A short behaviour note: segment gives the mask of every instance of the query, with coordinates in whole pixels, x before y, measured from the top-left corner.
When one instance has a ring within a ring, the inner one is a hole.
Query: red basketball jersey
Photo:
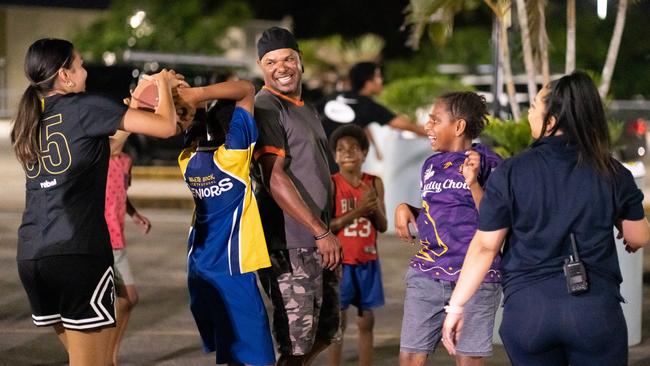
[[[371,221],[365,217],[359,217],[342,229],[337,233],[340,243],[343,249],[343,263],[348,264],[357,264],[366,262],[377,259],[376,238],[376,229]],[[362,192],[361,185],[353,187],[339,172],[331,176],[336,186],[335,199],[335,217],[338,217],[355,208],[362,197]],[[362,182],[374,188],[375,176],[364,173],[362,175]]]

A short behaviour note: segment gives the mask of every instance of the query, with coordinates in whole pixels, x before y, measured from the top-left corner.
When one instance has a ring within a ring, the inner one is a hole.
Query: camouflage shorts
[[[273,303],[273,332],[281,354],[286,355],[304,355],[308,353],[316,340],[328,343],[335,341],[339,335],[340,313],[338,279],[332,271],[321,269],[322,258],[315,248],[295,248],[297,249],[275,250],[270,252],[272,266],[258,271],[260,281],[264,290]]]

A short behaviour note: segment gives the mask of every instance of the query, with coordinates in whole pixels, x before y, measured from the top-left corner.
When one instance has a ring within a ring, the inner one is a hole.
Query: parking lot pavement
[[[163,210],[145,210],[141,212],[150,217],[153,226],[149,235],[143,235],[127,220],[127,243],[129,257],[140,293],[140,302],[134,311],[122,348],[122,362],[127,365],[214,365],[213,355],[204,355],[201,350],[199,337],[189,310],[185,274],[185,238],[192,211],[185,209]],[[57,365],[66,363],[66,355],[50,328],[35,328],[31,323],[28,303],[16,273],[15,256],[16,228],[20,219],[18,212],[0,212],[0,286],[2,293],[0,300],[0,365]],[[403,287],[402,282],[411,248],[403,245],[392,237],[381,237],[379,245],[383,259],[382,266],[386,291],[386,306],[376,311],[375,356],[377,365],[395,365],[397,360],[402,307]],[[352,365],[355,358],[356,330],[352,311],[343,355]],[[434,358],[436,365],[453,364],[442,348]],[[499,347],[491,365],[507,365],[502,351]],[[324,364],[324,360],[318,360],[317,364]]]
[[[186,247],[185,241],[191,216],[191,209],[185,205],[167,205],[175,209],[142,208],[141,212],[151,219],[154,228],[148,235],[141,235],[128,219],[126,230],[129,256],[140,294],[140,304],[135,308],[122,347],[122,365],[214,365],[214,354],[206,355],[201,350],[199,337],[189,310],[185,269]],[[0,122],[0,174],[2,185],[0,192],[0,366],[47,365],[66,365],[66,354],[50,328],[34,328],[27,299],[18,279],[15,260],[17,231],[24,202],[24,177],[10,150],[7,135]],[[397,365],[404,288],[403,279],[409,257],[417,248],[401,244],[395,236],[381,235],[379,241],[386,300],[386,305],[376,311],[374,365]],[[650,365],[650,291],[645,287],[643,302],[643,340],[641,344],[630,348],[630,365]],[[344,349],[344,365],[355,365],[357,332],[352,309],[349,315],[349,322]],[[441,347],[429,360],[430,365],[454,365],[453,361]],[[509,365],[503,347],[496,345],[494,355],[486,364],[496,366]],[[155,189],[162,198],[171,189],[162,183]],[[650,264],[650,250],[646,250],[644,260],[646,270]],[[143,203],[157,201],[156,196],[144,198]],[[325,358],[321,356],[314,364],[325,365]],[[175,182],[173,190],[180,195],[179,182]],[[644,274],[646,284],[650,284],[650,273]]]
[[[189,310],[185,274],[185,238],[191,215],[190,209],[157,210],[145,209],[143,213],[149,216],[153,225],[152,231],[147,235],[140,234],[132,223],[127,222],[128,253],[140,293],[140,302],[134,311],[122,348],[122,365],[214,365],[214,355],[205,355],[201,350],[199,337]],[[0,365],[61,365],[66,363],[66,355],[50,328],[35,328],[31,322],[28,303],[16,273],[15,256],[16,230],[21,215],[16,211],[8,211],[0,208],[0,314]],[[376,311],[375,345],[375,365],[397,365],[404,288],[403,279],[408,259],[416,248],[400,243],[395,236],[380,236],[379,243],[386,297],[386,306]],[[641,345],[630,348],[631,365],[650,365],[650,318],[650,294],[647,290],[644,300],[645,318],[644,340]],[[356,327],[352,311],[344,348],[345,365],[354,365],[356,361]],[[453,361],[441,347],[431,358],[429,365],[454,365]],[[488,365],[509,365],[503,347],[496,345],[494,356],[488,360]],[[325,357],[320,357],[315,364],[325,365]]]

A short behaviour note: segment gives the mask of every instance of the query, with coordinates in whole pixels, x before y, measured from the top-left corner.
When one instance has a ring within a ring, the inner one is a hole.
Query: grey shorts
[[[441,337],[441,331],[445,316],[444,307],[448,301],[455,286],[455,282],[435,280],[410,267],[406,275],[406,289],[400,345],[400,351],[410,353],[428,353],[433,352]],[[492,354],[492,340],[495,316],[501,297],[501,286],[497,283],[482,283],[479,289],[465,306],[463,317],[463,328],[457,347],[457,351],[459,355],[486,357]]]
[[[113,250],[115,277],[116,287],[122,286],[133,285],[136,283],[135,282],[130,266],[127,256],[126,249],[121,249],[119,250]]]
[[[282,355],[303,355],[308,354],[316,340],[329,344],[337,340],[340,323],[339,282],[334,272],[321,268],[322,259],[316,248],[295,248],[297,249],[274,250],[270,251],[271,267],[258,270],[258,276],[262,287],[273,303],[273,331]]]

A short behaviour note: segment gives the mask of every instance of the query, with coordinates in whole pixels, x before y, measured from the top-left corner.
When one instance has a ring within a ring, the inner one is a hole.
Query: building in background
[[[11,118],[14,114],[19,100],[27,85],[24,73],[24,57],[29,46],[32,42],[40,38],[69,38],[72,33],[95,20],[108,6],[109,0],[99,1],[41,1],[23,0],[21,1],[0,1],[0,118]]]
[[[40,38],[58,38],[71,39],[73,35],[92,23],[109,9],[111,0],[0,0],[0,118],[13,118],[19,100],[27,85],[23,70],[24,56],[30,44]],[[126,77],[139,75],[140,71],[149,72],[156,72],[159,67],[176,67],[182,68],[196,67],[218,71],[229,67],[236,68],[243,71],[240,76],[253,79],[260,76],[256,63],[257,59],[256,42],[266,28],[273,26],[281,26],[291,29],[293,25],[291,17],[286,17],[279,21],[254,19],[239,27],[231,27],[218,42],[226,51],[222,56],[200,55],[187,55],[180,50],[176,53],[165,53],[131,51],[130,55],[123,57],[124,63],[115,65],[115,70],[106,70],[105,76],[114,75],[127,70]],[[94,64],[88,66],[95,69],[107,66]],[[88,86],[90,90],[98,86],[91,82]],[[134,72],[127,71],[128,66],[133,66]],[[97,82],[105,82],[104,78],[99,77]]]

